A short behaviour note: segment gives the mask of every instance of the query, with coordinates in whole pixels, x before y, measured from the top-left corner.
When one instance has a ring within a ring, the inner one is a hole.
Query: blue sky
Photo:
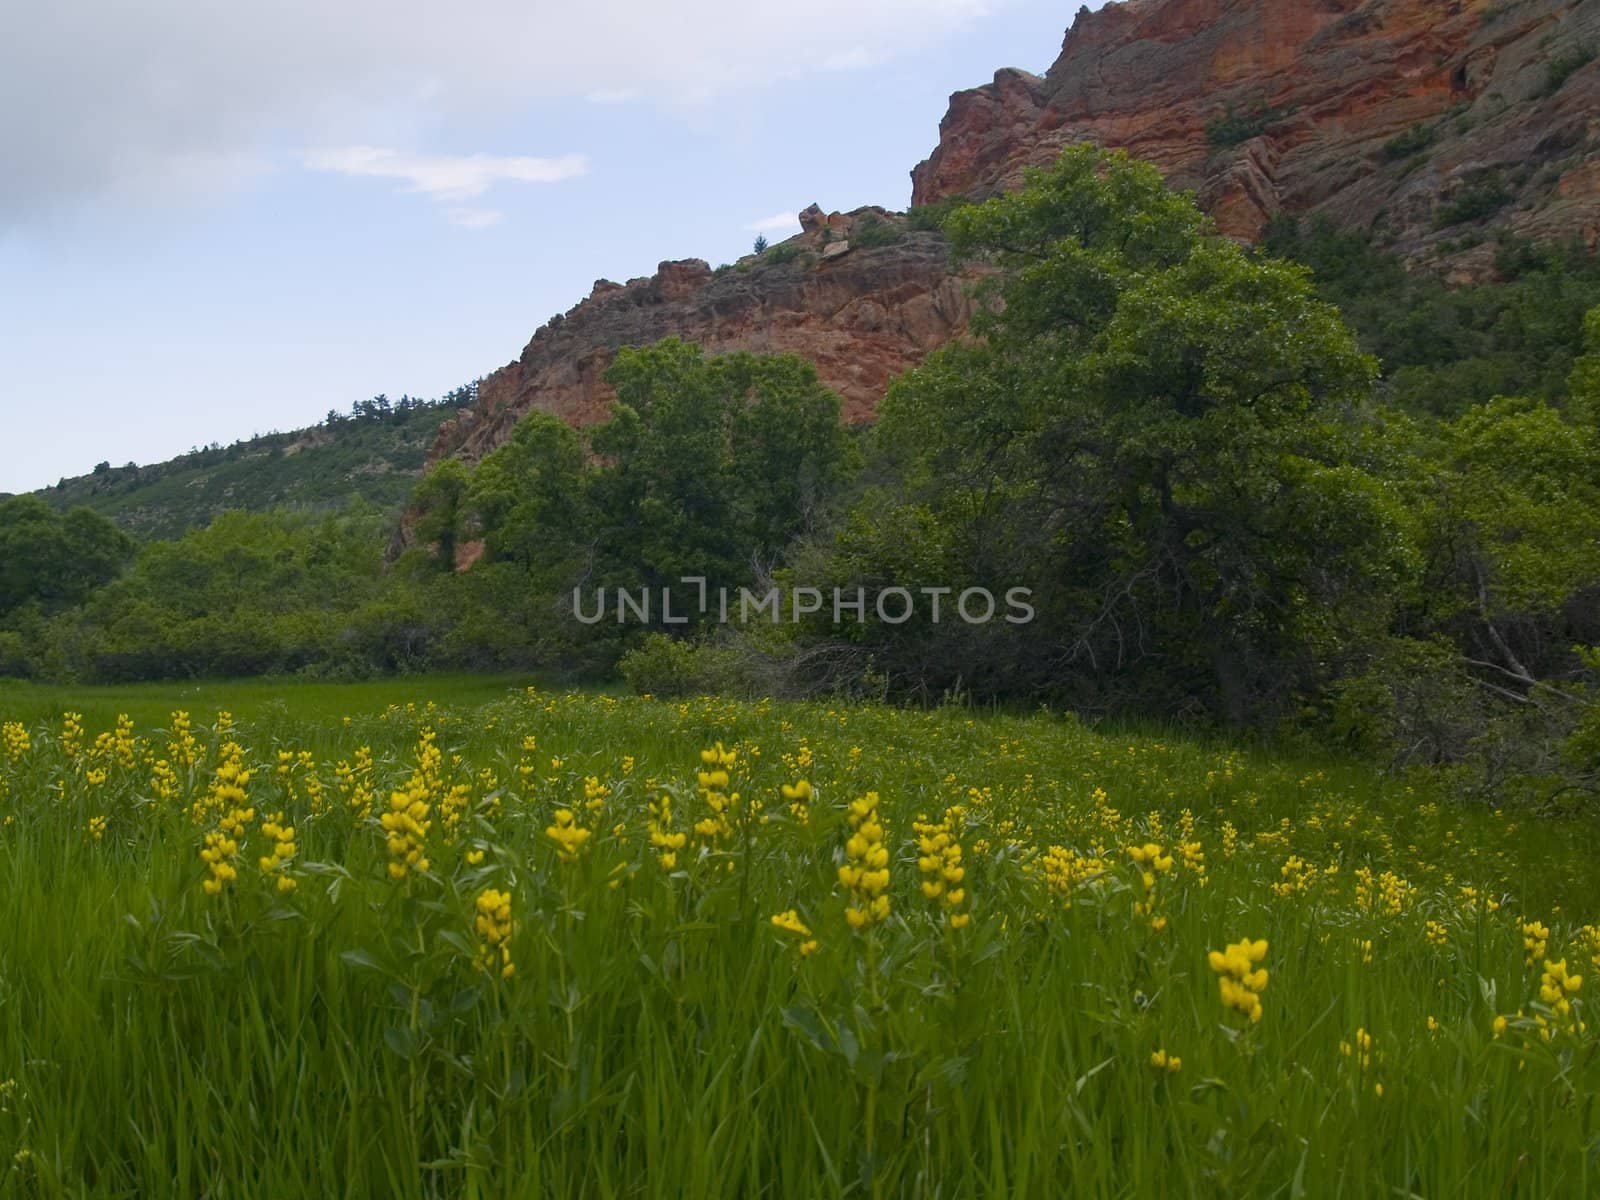
[[[156,462],[198,445],[308,424],[377,392],[433,397],[515,358],[537,325],[586,296],[595,279],[643,276],[668,257],[728,261],[747,251],[758,223],[817,202],[827,209],[908,203],[909,169],[933,147],[949,92],[986,81],[1002,65],[1045,70],[1076,7],[1030,0],[933,0],[755,6],[700,0],[674,7],[592,0],[587,19],[562,6],[480,0],[442,26],[443,7],[351,1],[336,27],[308,0],[274,9],[270,28],[225,27],[206,0],[161,0],[162,19],[106,23],[81,0],[0,51],[0,257],[0,491],[25,491],[108,462]]]

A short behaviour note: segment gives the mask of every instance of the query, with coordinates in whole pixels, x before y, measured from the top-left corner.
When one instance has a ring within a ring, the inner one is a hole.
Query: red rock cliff
[[[1153,162],[1178,186],[1193,188],[1225,233],[1254,238],[1277,213],[1323,214],[1340,226],[1373,228],[1406,254],[1422,253],[1463,234],[1455,215],[1477,213],[1476,225],[1503,225],[1538,238],[1580,236],[1593,247],[1600,238],[1600,62],[1584,61],[1600,43],[1600,1],[1576,0],[1132,0],[1078,13],[1055,63],[1043,77],[1006,69],[989,85],[953,95],[934,154],[912,171],[916,204],[957,196],[981,198],[1019,184],[1023,167],[1048,163],[1068,144],[1090,140]]]
[[[748,256],[734,267],[715,273],[700,259],[662,263],[654,276],[617,284],[601,280],[587,299],[539,329],[518,359],[482,381],[477,406],[443,428],[434,457],[455,454],[475,461],[505,439],[522,415],[537,408],[583,426],[603,418],[614,395],[602,379],[617,347],[649,344],[673,334],[699,343],[708,351],[794,352],[814,363],[822,380],[842,397],[846,420],[861,421],[870,415],[891,379],[966,328],[971,308],[963,281],[950,273],[944,241],[938,234],[905,230],[903,218],[874,209],[825,216],[814,206],[801,215],[805,232],[760,256]]]

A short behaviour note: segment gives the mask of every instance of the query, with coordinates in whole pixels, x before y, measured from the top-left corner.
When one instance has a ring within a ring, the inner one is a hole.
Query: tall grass
[[[58,717],[28,719],[28,749],[0,747],[0,1195],[290,1197],[1311,1195],[1538,1196],[1595,1192],[1597,1028],[1579,1028],[1593,981],[1582,982],[1568,1011],[1539,998],[1547,958],[1585,971],[1599,952],[1594,828],[1454,804],[1422,782],[1388,780],[1355,763],[1286,761],[1155,737],[1103,737],[1061,718],[519,693],[483,702],[463,683],[450,706],[382,706],[379,693],[349,692],[339,713],[310,691],[263,703],[222,731],[197,727],[190,750],[165,719],[95,743],[108,718],[64,746]],[[880,794],[892,913],[852,930],[838,867],[851,861],[846,805],[872,790]],[[216,768],[233,740],[254,769],[233,882],[208,896],[201,840],[220,826]],[[1246,938],[1268,940],[1259,1023],[1224,1007],[1207,952]],[[426,869],[394,879],[381,817],[407,788],[427,805]],[[941,825],[963,847],[962,901],[927,895],[915,820]],[[506,891],[514,911],[507,978],[474,921],[479,896]],[[265,873],[266,824],[280,809],[294,828],[294,856]],[[699,754],[719,741],[736,752],[717,829],[718,784]],[[562,809],[591,834],[568,862],[547,832]],[[791,908],[817,944],[772,924]],[[780,791],[803,777],[815,787],[809,803]],[[1182,1058],[1177,1072],[1151,1065],[1157,1049]],[[156,761],[173,766],[176,783],[155,787]],[[340,775],[366,746],[373,766]],[[1127,850],[1160,847],[1146,869]]]

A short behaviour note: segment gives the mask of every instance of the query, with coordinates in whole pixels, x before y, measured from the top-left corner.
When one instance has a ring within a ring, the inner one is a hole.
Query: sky
[[[793,215],[814,201],[827,210],[909,203],[909,170],[933,148],[950,92],[986,82],[1004,65],[1045,71],[1078,5],[1028,0],[819,0],[780,3],[505,0],[276,0],[272,5],[220,5],[211,0],[0,0],[0,493],[30,490],[108,463],[155,463],[201,445],[305,426],[371,395],[437,397],[516,358],[537,326],[586,297],[596,279],[648,276],[663,259],[735,260],[761,232],[774,242],[799,230]]]

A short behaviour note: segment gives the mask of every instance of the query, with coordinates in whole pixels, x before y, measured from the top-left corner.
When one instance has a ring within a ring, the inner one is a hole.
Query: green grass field
[[[0,1196],[192,1197],[895,1196],[1584,1196],[1600,1185],[1600,1025],[1586,1014],[1600,949],[1600,843],[1592,824],[1463,804],[1424,781],[1388,779],[1353,761],[1293,761],[1160,736],[1095,733],[1066,718],[704,700],[681,703],[524,690],[511,680],[444,679],[370,685],[238,685],[88,691],[0,688]]]

